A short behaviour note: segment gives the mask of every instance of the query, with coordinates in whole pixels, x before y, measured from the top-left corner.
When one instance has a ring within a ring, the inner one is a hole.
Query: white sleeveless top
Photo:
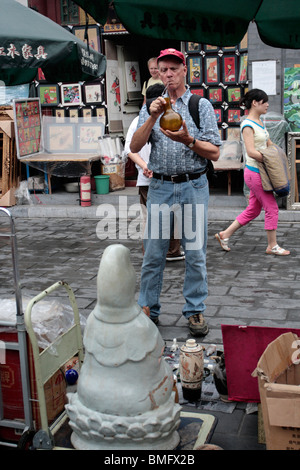
[[[259,151],[267,148],[267,143],[269,139],[269,134],[265,127],[249,119],[245,119],[242,123],[240,127],[241,131],[242,140],[244,143],[243,136],[243,129],[246,127],[251,127],[254,132],[254,143],[255,149]],[[258,162],[253,158],[249,157],[249,156],[244,145],[245,153],[246,165],[253,168],[258,170]]]

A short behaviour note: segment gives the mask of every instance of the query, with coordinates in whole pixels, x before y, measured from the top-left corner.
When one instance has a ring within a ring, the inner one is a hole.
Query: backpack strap
[[[198,129],[200,128],[200,124],[199,107],[199,102],[201,98],[199,95],[194,94],[190,97],[188,105],[189,111]]]

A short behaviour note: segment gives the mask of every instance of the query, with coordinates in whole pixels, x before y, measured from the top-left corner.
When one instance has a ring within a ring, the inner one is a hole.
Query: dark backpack
[[[188,104],[189,112],[192,117],[197,128],[200,129],[200,118],[198,108],[201,97],[199,95],[193,94],[191,96]],[[211,160],[207,159],[207,176],[209,177],[213,176],[214,172],[214,168]],[[154,99],[148,99],[146,102],[147,110],[150,115],[150,105],[152,101],[157,98],[152,98]]]

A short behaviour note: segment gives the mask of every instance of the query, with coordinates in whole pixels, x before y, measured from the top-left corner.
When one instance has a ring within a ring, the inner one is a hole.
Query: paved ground
[[[262,221],[254,222],[246,228],[241,229],[237,235],[232,238],[230,253],[223,252],[213,237],[215,233],[225,227],[231,218],[227,221],[211,219],[209,223],[209,237],[207,259],[209,290],[207,301],[206,319],[210,329],[208,335],[200,342],[205,345],[214,343],[222,350],[222,339],[221,324],[296,328],[300,328],[299,307],[299,263],[300,253],[299,222],[286,220],[279,225],[277,241],[292,252],[290,257],[265,256],[266,240]],[[100,260],[105,247],[112,243],[122,243],[130,249],[132,263],[136,271],[138,292],[142,256],[140,240],[99,240],[95,232],[100,219],[73,217],[56,218],[53,214],[49,217],[14,217],[17,234],[19,266],[23,296],[33,297],[53,283],[59,280],[66,280],[74,290],[81,314],[86,317],[96,304],[96,278]],[[202,409],[201,412],[213,414],[217,419],[211,442],[219,445],[227,450],[250,450],[265,449],[264,445],[258,444],[257,433],[257,413],[246,413],[246,403],[238,403],[232,412]],[[162,307],[159,330],[168,345],[175,337],[179,343],[185,341],[189,334],[186,320],[180,315],[183,303],[182,290],[182,282],[184,275],[184,262],[167,263],[161,299]],[[12,280],[10,250],[0,238],[0,299],[14,293]],[[185,403],[185,407],[191,409],[189,404]],[[65,296],[63,291],[58,295]]]

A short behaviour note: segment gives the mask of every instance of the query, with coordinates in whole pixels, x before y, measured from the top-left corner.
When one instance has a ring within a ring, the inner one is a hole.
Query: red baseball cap
[[[169,49],[162,50],[161,49],[160,54],[156,61],[158,61],[163,58],[167,56],[171,56],[176,57],[185,65],[185,57],[183,53],[173,48],[167,48]]]

